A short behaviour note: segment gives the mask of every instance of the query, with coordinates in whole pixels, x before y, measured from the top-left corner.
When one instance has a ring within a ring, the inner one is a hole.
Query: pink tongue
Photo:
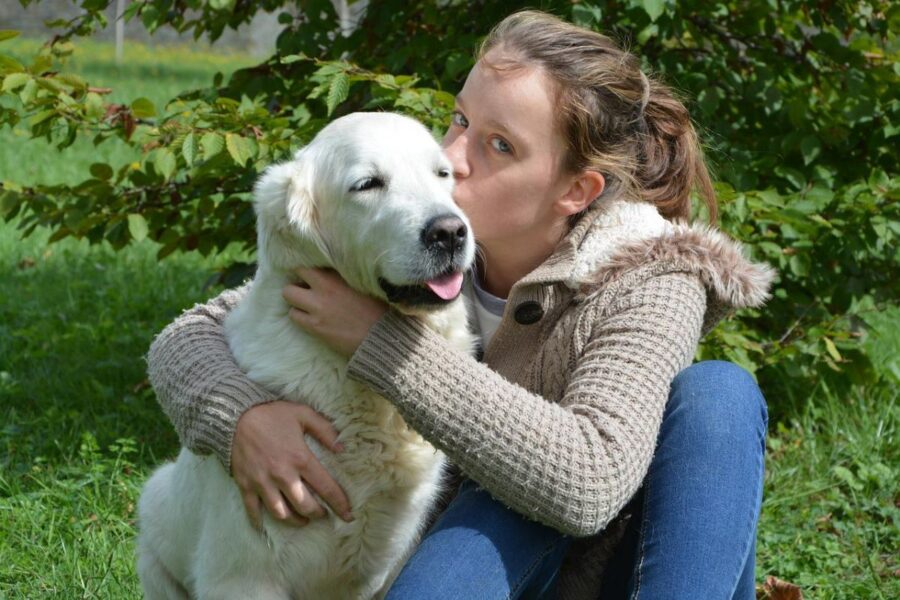
[[[462,272],[457,272],[452,274],[432,280],[426,282],[426,286],[432,290],[436,295],[445,300],[449,300],[455,298],[460,292],[463,280],[463,276]]]

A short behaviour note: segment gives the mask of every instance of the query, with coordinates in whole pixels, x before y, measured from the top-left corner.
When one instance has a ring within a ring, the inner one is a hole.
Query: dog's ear
[[[327,250],[319,233],[313,185],[313,166],[307,149],[302,149],[291,161],[270,166],[259,179],[254,190],[254,205],[257,216],[258,244],[258,260],[261,267],[268,266],[277,269],[292,269],[302,266],[331,266]]]

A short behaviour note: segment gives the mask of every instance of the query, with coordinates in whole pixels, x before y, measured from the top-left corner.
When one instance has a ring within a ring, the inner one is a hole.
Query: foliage
[[[779,266],[781,274],[772,303],[762,312],[750,312],[718,329],[702,348],[700,356],[725,355],[755,371],[769,394],[784,398],[807,394],[813,385],[838,386],[899,376],[890,340],[898,338],[898,198],[896,141],[900,128],[898,41],[900,5],[873,0],[801,2],[796,0],[715,2],[656,0],[580,2],[544,1],[540,7],[615,36],[642,58],[646,68],[681,91],[705,135],[718,174],[725,229],[750,245],[754,255]],[[65,69],[75,38],[105,24],[104,12],[111,0],[81,0],[82,16],[58,24],[61,32],[31,60],[22,62],[0,50],[0,123],[46,139],[62,150],[81,137],[100,145],[116,139],[138,152],[141,160],[119,166],[97,161],[79,184],[23,185],[7,179],[0,193],[0,217],[15,218],[27,235],[40,225],[53,228],[53,241],[69,236],[110,242],[116,249],[146,237],[158,243],[160,259],[179,249],[209,254],[236,240],[251,249],[255,241],[249,195],[254,179],[265,165],[287,157],[333,117],[354,110],[387,109],[412,114],[440,133],[472,59],[472,51],[489,26],[523,3],[450,0],[372,1],[356,31],[342,36],[332,4],[328,0],[243,2],[231,0],[137,0],[128,7],[127,18],[138,19],[151,31],[164,26],[217,38],[224,29],[245,23],[259,10],[278,10],[284,27],[271,58],[159,105],[145,98],[110,102],[108,89],[96,87]],[[238,278],[247,272],[238,263],[229,272]]]

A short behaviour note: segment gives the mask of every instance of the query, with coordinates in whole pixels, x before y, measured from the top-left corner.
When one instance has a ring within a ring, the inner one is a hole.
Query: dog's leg
[[[243,579],[233,579],[229,580],[223,580],[209,586],[198,583],[197,600],[292,600],[290,594],[279,585],[264,581]]]
[[[151,549],[139,546],[138,553],[137,569],[143,591],[144,599],[149,600],[189,600],[189,594],[174,578],[171,574],[158,559]]]
[[[145,485],[138,503],[138,512],[139,532],[137,540],[137,570],[145,598],[149,600],[188,600],[190,596],[188,592],[167,567],[160,552],[166,549],[171,553],[171,544],[175,541],[168,527],[167,518],[172,511],[169,501],[172,476],[175,470],[175,464],[169,463],[157,470]]]

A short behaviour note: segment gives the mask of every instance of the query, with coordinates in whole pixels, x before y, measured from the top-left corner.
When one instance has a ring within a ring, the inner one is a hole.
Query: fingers
[[[331,508],[338,515],[347,522],[353,519],[349,500],[344,491],[315,457],[311,453],[309,458],[302,467],[301,473],[302,477]],[[325,447],[338,452],[343,451],[343,445],[337,441],[338,432],[328,420],[308,406],[298,406],[299,419],[305,431],[309,433]]]
[[[267,486],[262,492],[263,501],[268,512],[275,518],[282,522],[290,525],[299,526],[306,525],[310,520],[306,517],[295,513],[278,488],[274,486]]]
[[[286,302],[293,308],[307,312],[313,308],[313,303],[314,293],[309,289],[293,284],[287,284],[282,289],[282,295]]]
[[[319,413],[310,407],[305,405],[297,405],[298,419],[304,430],[309,433],[316,439],[326,448],[330,450],[340,452],[344,446],[337,441],[339,433],[330,421]]]
[[[314,457],[302,468],[301,477],[332,509],[342,519],[350,523],[353,519],[349,500],[340,485],[335,481],[324,467]]]
[[[300,515],[312,519],[327,517],[327,512],[319,503],[314,496],[306,486],[300,479],[296,479],[292,482],[287,483],[282,488],[283,494],[293,507],[294,511]]]

